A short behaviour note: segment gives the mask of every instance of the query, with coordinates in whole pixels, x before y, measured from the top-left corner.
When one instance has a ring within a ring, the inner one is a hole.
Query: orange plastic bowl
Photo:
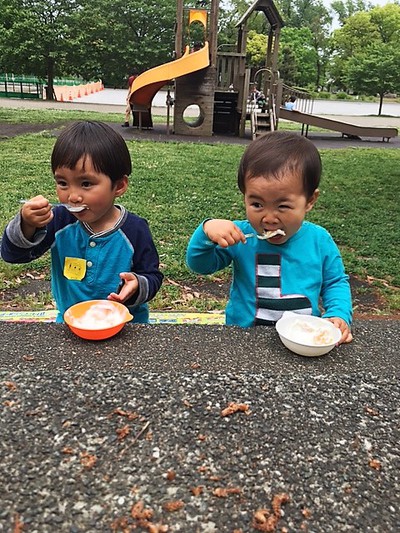
[[[109,338],[115,335],[122,330],[126,322],[129,322],[133,317],[125,306],[118,302],[106,300],[91,300],[78,303],[68,308],[64,315],[64,320],[74,334],[86,340],[101,340]]]

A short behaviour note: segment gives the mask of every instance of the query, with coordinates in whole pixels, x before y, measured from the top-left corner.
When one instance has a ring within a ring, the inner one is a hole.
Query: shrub
[[[317,93],[317,97],[323,99],[331,99],[332,95],[330,92],[324,91],[319,91],[321,92]]]

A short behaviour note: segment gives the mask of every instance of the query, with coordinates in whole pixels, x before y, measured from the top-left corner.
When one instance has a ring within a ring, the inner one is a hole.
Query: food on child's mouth
[[[269,239],[278,235],[285,236],[286,234],[283,230],[279,229],[275,230],[272,230],[264,231],[264,235],[266,239]]]
[[[290,338],[297,342],[301,344],[321,346],[319,345],[328,345],[334,343],[334,338],[328,326],[327,327],[321,326],[316,327],[305,321],[300,319],[295,321],[290,329]]]
[[[81,317],[74,319],[73,326],[78,328],[91,330],[112,328],[113,327],[120,324],[124,321],[124,317],[112,304],[108,304],[106,303],[96,304],[92,305]]]

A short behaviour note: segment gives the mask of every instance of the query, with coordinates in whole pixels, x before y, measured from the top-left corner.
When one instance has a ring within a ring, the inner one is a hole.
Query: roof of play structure
[[[236,25],[237,27],[243,25],[254,11],[263,11],[273,29],[284,27],[284,23],[273,1],[271,0],[256,0],[249,8],[243,16]]]

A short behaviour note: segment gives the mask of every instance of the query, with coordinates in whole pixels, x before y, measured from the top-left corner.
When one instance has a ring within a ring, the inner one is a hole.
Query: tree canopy
[[[370,4],[362,0],[333,0],[330,5],[333,12],[335,12],[338,18],[340,25],[344,26],[343,25],[347,19],[356,13],[362,11],[367,11]]]
[[[133,68],[143,70],[170,60],[174,49],[174,27],[176,12],[175,0],[92,0],[0,0],[0,70],[21,74],[28,73],[47,80],[50,90],[55,76],[77,75],[87,79],[102,79],[106,84],[120,86]]]
[[[398,46],[400,31],[400,6],[395,4],[388,4],[382,7],[376,7],[367,12],[359,12],[348,18],[342,28],[335,31],[332,38],[332,42],[335,55],[332,65],[332,73],[338,85],[369,95],[380,95],[379,115],[381,112],[384,93],[400,91],[400,54]]]
[[[87,80],[102,79],[106,86],[124,87],[129,74],[135,69],[140,72],[173,59],[175,44],[176,0],[0,0],[0,71],[23,75],[34,75],[46,81],[51,94],[54,77],[77,76]],[[278,66],[281,76],[287,84],[313,89],[322,88],[329,77],[338,89],[383,95],[386,91],[396,92],[400,90],[396,73],[400,72],[397,47],[400,31],[399,0],[382,7],[372,7],[367,0],[333,0],[330,10],[322,0],[274,0],[286,25],[281,30]],[[247,52],[248,66],[258,69],[264,65],[269,24],[264,14],[257,12],[249,18]],[[218,44],[235,44],[237,37],[236,23],[252,4],[253,0],[220,0]],[[210,8],[211,0],[184,0],[184,7]],[[337,14],[341,27],[332,33],[332,14]]]

